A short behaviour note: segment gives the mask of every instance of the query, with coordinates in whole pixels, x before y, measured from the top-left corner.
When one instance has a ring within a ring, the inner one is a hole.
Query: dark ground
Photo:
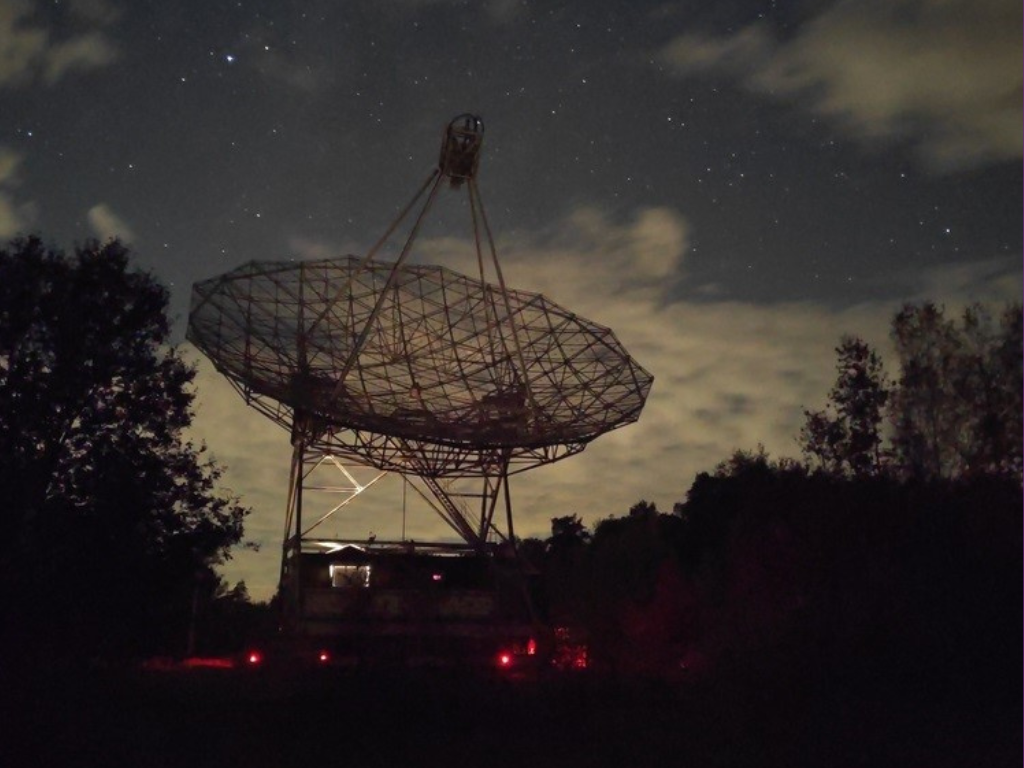
[[[63,766],[245,766],[453,766],[829,766],[1019,766],[1022,755],[1021,703],[944,701],[930,694],[880,691],[840,694],[834,690],[770,690],[750,679],[668,683],[612,681],[580,676],[525,683],[448,674],[351,675],[333,671],[287,675],[274,670],[198,670],[171,672],[50,671],[8,680],[3,691],[1,763],[9,768]]]

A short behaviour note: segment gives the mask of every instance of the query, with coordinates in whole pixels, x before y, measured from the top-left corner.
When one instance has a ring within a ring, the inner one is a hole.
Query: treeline
[[[879,355],[861,340],[848,336],[837,349],[837,379],[824,410],[808,411],[800,439],[804,460],[773,460],[762,451],[737,453],[710,473],[699,474],[683,501],[666,514],[642,500],[623,516],[600,520],[591,532],[576,515],[553,518],[551,537],[523,541],[520,548],[541,586],[540,610],[552,622],[586,630],[595,667],[612,673],[692,677],[733,674],[770,684],[774,690],[837,685],[881,686],[936,695],[1019,698],[1020,686],[1013,674],[1022,641],[1021,308],[1009,306],[996,324],[981,307],[968,308],[959,324],[945,320],[939,307],[905,307],[893,321],[901,367],[894,383],[887,380]]]
[[[1022,353],[1022,305],[1008,305],[996,320],[983,305],[968,306],[958,319],[948,318],[943,308],[927,303],[906,306],[892,319],[892,335],[899,369],[894,381],[889,378],[879,353],[857,336],[845,336],[836,350],[837,377],[824,410],[805,411],[806,421],[799,437],[803,453],[809,464],[833,475],[861,477],[883,474],[906,479],[945,479],[1003,475],[1021,481],[1024,420]]]
[[[773,462],[763,454],[739,454],[710,474],[699,475],[685,499],[667,514],[642,501],[625,516],[600,520],[592,534],[573,516],[555,519],[551,538],[523,542],[525,555],[538,571],[545,599],[541,609],[553,623],[586,628],[596,669],[614,673],[677,677],[735,673],[777,683],[823,685],[840,680],[876,684],[879,680],[974,689],[979,695],[1008,686],[1019,694],[1019,683],[1009,675],[1021,645],[1021,487],[1003,478],[979,478],[968,481],[903,482],[886,476],[867,480],[836,477],[790,462]]]

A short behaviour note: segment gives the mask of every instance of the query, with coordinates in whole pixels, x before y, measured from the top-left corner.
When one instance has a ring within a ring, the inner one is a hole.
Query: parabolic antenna
[[[638,419],[652,377],[632,360],[609,329],[574,314],[538,294],[502,289],[441,267],[370,262],[351,256],[327,261],[249,263],[222,276],[195,284],[188,336],[252,403],[289,430],[300,420],[314,443],[366,465],[431,477],[462,477],[494,472],[496,462],[507,461],[511,471],[521,471],[577,452],[598,435]]]
[[[319,468],[344,460],[385,471],[398,471],[469,545],[483,551],[496,539],[515,542],[507,476],[575,454],[600,435],[638,419],[653,377],[634,361],[608,328],[585,319],[539,295],[506,287],[476,179],[483,137],[482,120],[463,114],[446,126],[438,166],[366,256],[314,261],[251,262],[194,286],[187,335],[253,406],[290,431],[293,450],[282,563],[282,589],[289,569],[299,569],[303,547],[314,543],[306,535],[347,502],[341,502],[311,525],[303,526],[303,490],[324,490],[310,479]],[[420,227],[445,184],[467,194],[478,273],[470,277],[445,267],[409,263]],[[402,247],[391,261],[378,259],[378,253],[422,200]],[[453,493],[452,482],[482,479],[480,493]],[[498,498],[503,492],[507,517],[504,533],[493,520]],[[301,577],[292,579],[294,604],[301,605]],[[479,499],[479,514],[470,513],[462,498]]]

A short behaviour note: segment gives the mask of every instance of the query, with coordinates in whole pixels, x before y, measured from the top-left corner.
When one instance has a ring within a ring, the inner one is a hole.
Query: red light
[[[513,659],[512,654],[507,652],[502,652],[497,656],[498,665],[501,667],[507,667],[511,666]]]
[[[321,650],[318,656],[318,660],[322,663],[326,663],[330,661],[330,657],[327,651]]]
[[[528,641],[526,653],[530,656],[536,655],[537,646],[535,639],[531,637]]]
[[[251,665],[257,665],[261,663],[263,659],[262,654],[258,651],[250,651],[246,658],[247,662]]]

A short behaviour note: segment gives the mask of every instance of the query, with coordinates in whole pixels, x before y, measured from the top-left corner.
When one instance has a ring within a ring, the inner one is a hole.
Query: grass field
[[[214,670],[151,672],[97,670],[70,673],[53,670],[9,680],[3,692],[3,764],[6,768],[64,766],[243,766],[247,768],[298,766],[536,766],[929,766],[996,766],[1021,764],[1021,704],[949,701],[903,691],[841,692],[829,688],[766,686],[741,678],[692,682],[621,681],[575,676],[525,683],[447,673],[342,674],[332,670],[290,675],[282,671]]]

